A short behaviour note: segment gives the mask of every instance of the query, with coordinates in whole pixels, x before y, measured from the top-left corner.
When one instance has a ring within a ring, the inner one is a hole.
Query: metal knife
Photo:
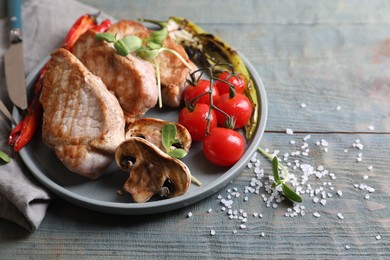
[[[10,26],[10,47],[5,54],[5,72],[8,94],[12,102],[17,106],[23,110],[27,108],[27,99],[25,81],[24,67],[23,52],[22,30],[21,9],[21,0],[7,0],[8,15]]]

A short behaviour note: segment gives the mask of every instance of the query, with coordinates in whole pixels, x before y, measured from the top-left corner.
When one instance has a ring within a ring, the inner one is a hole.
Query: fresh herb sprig
[[[9,163],[11,159],[10,158],[5,152],[1,151],[0,152],[0,163],[2,164]]]
[[[174,144],[180,144],[180,140],[176,138],[177,129],[174,123],[168,123],[163,126],[162,131],[162,143],[165,149],[166,149],[166,153],[171,156],[179,159],[184,158],[187,154],[187,153],[184,149],[180,148],[172,148]]]
[[[289,174],[288,171],[283,165],[279,163],[277,156],[273,156],[260,147],[258,149],[259,153],[260,152],[271,161],[272,161],[272,167],[274,179],[274,182],[271,187],[275,188],[280,185],[282,185],[282,190],[285,196],[285,197],[294,202],[300,203],[302,202],[302,198],[295,192],[293,190],[290,186],[286,184],[286,180],[287,182],[289,178]],[[285,176],[282,180],[280,177],[279,172],[279,168],[284,172]]]
[[[163,29],[153,31],[149,37],[142,40],[139,36],[131,35],[126,36],[121,39],[117,39],[117,34],[114,35],[108,32],[100,33],[96,34],[96,39],[105,41],[114,44],[114,47],[118,54],[122,56],[126,56],[134,52],[136,56],[137,56],[153,64],[155,68],[158,88],[158,94],[159,106],[161,109],[162,105],[161,83],[160,74],[160,69],[158,63],[156,59],[159,54],[165,51],[171,53],[177,57],[186,67],[192,70],[191,66],[179,53],[174,50],[162,46],[164,41],[168,35],[168,31],[166,27],[161,28]]]
[[[162,143],[165,149],[166,149],[166,153],[172,157],[180,159],[184,158],[187,154],[187,153],[188,152],[181,148],[171,148],[176,144],[180,144],[181,140],[177,139],[176,137],[177,129],[175,124],[173,123],[168,123],[163,126],[162,131]],[[197,186],[201,186],[201,182],[198,179],[191,175],[191,182],[197,185]]]

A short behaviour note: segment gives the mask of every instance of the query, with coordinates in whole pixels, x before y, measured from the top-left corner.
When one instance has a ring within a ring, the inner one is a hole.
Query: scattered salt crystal
[[[342,110],[341,109],[341,106],[337,106],[336,109],[338,111]]]
[[[214,231],[216,230],[212,229],[210,231],[210,235],[213,236],[214,236],[216,232]]]
[[[340,197],[343,195],[342,191],[340,190],[338,190],[337,193]]]
[[[380,234],[379,236],[378,234],[375,238],[378,240],[382,239],[381,238]]]
[[[368,128],[368,130],[373,131],[375,130],[375,127],[373,125],[369,125]]]
[[[348,149],[344,149],[344,152],[347,153],[348,151]]]
[[[373,166],[369,165],[371,166],[368,166],[368,170],[372,171],[373,170]]]
[[[314,197],[313,200],[314,203],[316,203],[320,200],[319,199],[318,197]]]
[[[246,229],[246,225],[245,224],[241,224],[240,227],[242,229]]]
[[[260,236],[263,237],[265,236],[265,233],[263,232],[261,232]]]
[[[238,233],[237,232],[237,230],[235,229],[231,232],[234,234]]]
[[[366,200],[370,199],[370,195],[368,194],[366,194],[365,197],[365,199],[368,199]]]
[[[311,135],[307,135],[302,139],[305,141],[306,141],[311,138]]]
[[[291,135],[293,135],[293,130],[289,128],[286,129],[286,134]]]
[[[345,217],[341,214],[343,213],[337,213],[338,218],[343,220],[344,218]]]
[[[306,104],[305,103],[301,103],[301,107],[304,108],[306,108]]]
[[[207,212],[209,213],[213,212],[212,211],[211,207],[210,210],[209,208]]]
[[[349,250],[350,249],[350,245],[345,245],[345,249]]]
[[[190,218],[193,216],[192,212],[188,212],[187,217]]]
[[[290,142],[292,145],[295,144],[295,140],[291,140]]]
[[[314,212],[313,215],[314,217],[319,218],[321,216],[320,213],[316,212]]]
[[[369,178],[368,175],[364,175],[363,178],[365,180],[367,180]]]
[[[321,141],[321,145],[324,146],[328,146],[328,142],[326,140],[322,139]]]
[[[322,205],[326,205],[326,201],[327,203],[326,199],[321,199],[320,202]]]

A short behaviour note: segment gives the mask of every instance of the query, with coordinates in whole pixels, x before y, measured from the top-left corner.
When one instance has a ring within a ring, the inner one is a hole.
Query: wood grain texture
[[[390,255],[390,182],[388,176],[390,165],[390,40],[388,30],[390,23],[390,2],[385,0],[349,1],[254,1],[177,1],[123,1],[83,0],[82,2],[96,7],[114,17],[134,19],[139,18],[165,19],[170,16],[183,16],[195,21],[208,31],[217,34],[243,53],[255,66],[265,84],[269,105],[269,116],[261,147],[278,150],[282,159],[284,154],[302,150],[303,138],[310,134],[308,141],[309,156],[290,157],[285,162],[310,164],[316,169],[320,166],[335,174],[336,179],[311,177],[308,182],[315,189],[321,187],[333,196],[326,198],[326,205],[315,203],[309,194],[303,194],[306,215],[292,218],[284,216],[291,204],[284,201],[275,208],[267,206],[260,194],[268,195],[263,187],[258,194],[245,194],[244,190],[255,176],[253,169],[246,168],[230,185],[203,201],[179,210],[148,216],[119,216],[100,213],[78,207],[60,199],[53,201],[41,226],[36,232],[30,234],[13,224],[0,219],[0,258],[77,259],[137,258],[154,259],[166,258],[181,259],[189,258],[212,259],[216,258],[231,259],[388,259]],[[241,221],[229,219],[217,196],[228,196],[227,190],[235,188],[240,192],[240,197],[234,199],[233,209],[246,211],[249,215],[245,230],[240,228]],[[258,154],[265,176],[261,181],[265,183],[271,171],[271,164]],[[372,194],[355,186],[365,184],[375,189]],[[300,178],[302,171],[291,167],[290,172]],[[357,139],[365,146],[361,151],[353,145]],[[286,127],[295,130],[293,135],[285,134]],[[316,145],[324,139],[329,146]],[[262,218],[253,217],[254,212],[262,213]],[[318,212],[322,217],[314,217],[313,212]],[[356,162],[361,152],[362,162]],[[342,190],[342,196],[337,195],[336,190]],[[337,213],[342,213],[344,219],[338,218]],[[189,212],[194,215],[190,218],[186,217]],[[215,236],[210,235],[211,230],[215,230]],[[368,166],[373,166],[373,171],[368,170]],[[367,129],[371,124],[375,130]]]

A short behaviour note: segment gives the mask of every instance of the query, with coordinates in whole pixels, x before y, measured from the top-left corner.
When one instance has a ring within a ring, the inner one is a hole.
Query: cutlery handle
[[[8,16],[11,28],[11,30],[18,29],[20,32],[22,29],[21,8],[21,0],[7,0],[7,6]]]

